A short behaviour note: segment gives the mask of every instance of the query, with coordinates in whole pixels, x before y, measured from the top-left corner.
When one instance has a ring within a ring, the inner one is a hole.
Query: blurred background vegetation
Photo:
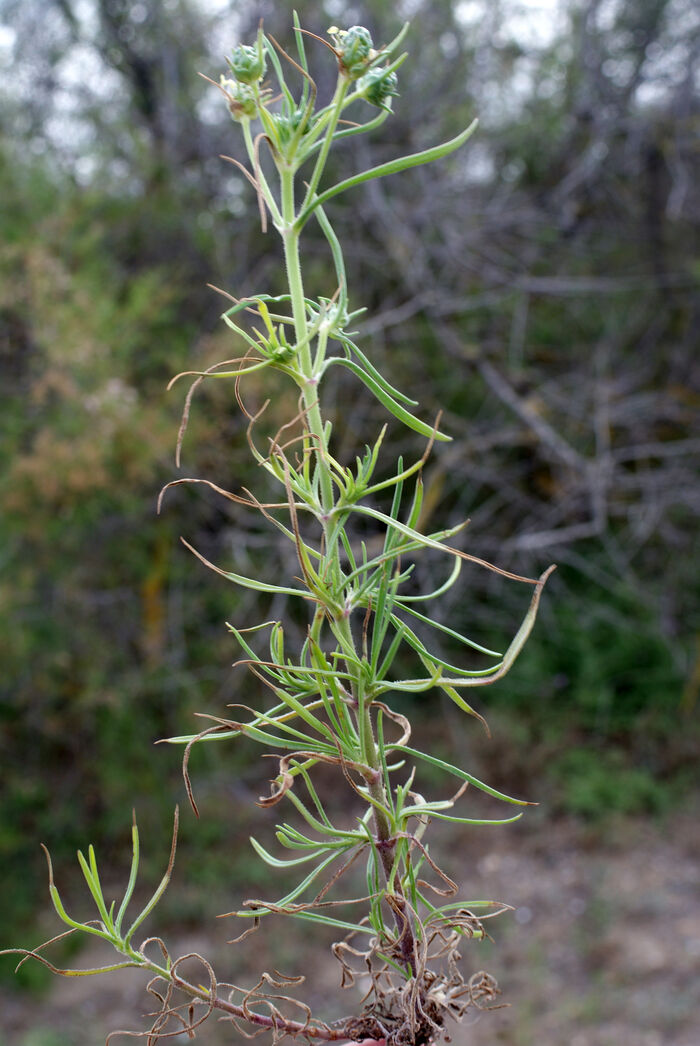
[[[429,697],[411,709],[439,747],[481,767],[492,783],[542,800],[547,809],[587,817],[665,812],[688,796],[697,749],[695,715],[700,684],[700,574],[695,539],[700,490],[697,464],[700,181],[697,168],[699,18],[693,0],[405,0],[395,3],[297,0],[302,24],[322,35],[332,22],[366,24],[378,42],[394,35],[403,16],[413,20],[394,116],[370,142],[352,138],[335,157],[345,172],[451,137],[478,113],[482,125],[469,146],[448,161],[356,190],[333,209],[348,256],[351,305],[368,305],[360,343],[397,385],[419,398],[425,418],[444,408],[454,443],[436,449],[426,470],[426,515],[445,527],[469,515],[464,548],[525,574],[558,562],[534,635],[512,675],[477,698],[495,733],[491,744]],[[124,865],[134,804],[156,876],[166,853],[172,806],[183,798],[178,749],[152,747],[156,739],[192,730],[194,710],[221,714],[228,701],[260,700],[252,681],[229,668],[237,653],[223,623],[286,614],[283,605],[259,606],[194,561],[178,542],[180,533],[221,566],[294,573],[259,522],[200,488],[177,488],[155,514],[158,489],[177,475],[172,456],[186,387],[164,388],[171,375],[235,355],[210,282],[237,295],[280,287],[280,258],[274,234],[261,235],[252,189],[218,154],[240,155],[240,142],[217,92],[195,74],[218,77],[231,44],[251,37],[260,17],[279,40],[289,40],[292,5],[270,0],[4,0],[0,25],[0,362],[1,498],[0,864],[3,884],[0,942],[24,944],[45,901],[45,870],[37,843],[46,841],[61,869],[91,838],[117,872]],[[264,873],[240,839],[268,773],[242,746],[195,755],[193,768],[205,816],[197,826],[185,817],[176,906],[179,920],[197,920],[215,883],[234,889]],[[231,386],[222,381],[199,390],[184,446],[182,475],[206,477],[230,489],[256,484]],[[522,612],[522,593],[474,571],[442,604],[443,618],[489,642],[501,640]],[[333,376],[327,390],[342,460],[386,420],[352,381]],[[326,252],[311,230],[305,247],[308,285],[328,295]],[[289,392],[250,381],[250,403],[272,396],[271,419],[288,417]],[[313,56],[322,98],[335,77],[324,48]],[[419,449],[392,426],[389,456]]]

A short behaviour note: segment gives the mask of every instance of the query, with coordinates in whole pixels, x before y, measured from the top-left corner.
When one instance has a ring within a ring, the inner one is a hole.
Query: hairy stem
[[[318,399],[318,378],[314,375],[310,345],[307,338],[308,331],[306,310],[299,252],[299,233],[295,228],[294,183],[294,170],[283,168],[280,173],[282,196],[282,211],[283,223],[282,234],[285,262],[292,307],[292,312],[297,342],[302,344],[299,355],[299,366],[305,380],[301,391],[307,416],[309,430],[315,443],[314,450],[320,478],[321,502],[324,517],[328,517],[334,502],[333,487],[329,468],[326,461],[327,444]]]
[[[331,115],[325,137],[319,153],[301,210],[304,211],[314,196],[327,160],[328,155],[342,111],[348,87],[348,81],[342,75],[338,80],[333,100]]]
[[[307,340],[308,326],[299,250],[299,232],[296,226],[294,187],[294,168],[280,165],[281,204],[283,224],[281,232],[297,343],[302,345],[299,355],[299,367],[306,380],[301,390],[309,428],[314,444],[313,450],[319,475],[324,534],[328,537],[327,521],[335,505],[331,472],[326,459],[327,441],[319,401],[317,378],[313,371],[311,347]],[[388,888],[392,891],[395,907],[395,919],[401,945],[401,957],[415,973],[415,940],[412,922],[397,876],[392,877],[395,854],[390,822],[380,807],[385,807],[387,802],[370,710],[368,705],[359,710],[358,728],[363,747],[362,760],[374,771],[367,783],[371,797],[375,800],[373,811],[377,843]],[[323,150],[316,167],[310,192],[318,184],[347,87],[344,81],[340,81],[336,93],[334,114],[329,124]],[[344,616],[334,623],[346,649],[356,658],[356,646],[348,618]],[[337,578],[342,574],[337,541],[326,547],[330,577]],[[358,688],[357,682],[353,688],[356,701]],[[314,621],[317,632],[319,619],[317,615]],[[352,672],[352,661],[347,668]]]
[[[393,900],[395,924],[400,942],[400,957],[410,968],[414,976],[416,971],[415,933],[413,923],[399,879],[394,868],[396,843],[392,835],[392,826],[384,810],[387,805],[387,797],[383,779],[381,762],[376,742],[370,704],[359,700],[360,684],[357,680],[353,687],[353,695],[357,702],[358,731],[362,747],[361,760],[372,768],[373,773],[367,777],[367,787],[373,802],[373,814],[376,836],[376,845],[381,858],[385,879]],[[354,648],[354,640],[348,619],[344,618],[339,628],[347,641]]]

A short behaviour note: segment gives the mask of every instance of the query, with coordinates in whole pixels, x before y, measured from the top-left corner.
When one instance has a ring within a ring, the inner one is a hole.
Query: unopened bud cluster
[[[367,72],[358,83],[358,87],[362,89],[365,100],[371,104],[383,109],[390,109],[390,98],[398,95],[398,78],[395,72],[381,68],[374,68]]]
[[[254,119],[257,113],[257,103],[252,89],[245,84],[225,77],[222,73],[219,83],[227,98],[229,110],[234,120],[239,121],[250,119]]]
[[[259,33],[257,43],[253,46],[241,44],[236,47],[227,61],[233,75],[238,82],[247,85],[258,83],[265,75],[266,67],[265,56],[261,33]]]
[[[371,35],[367,29],[361,26],[354,26],[346,30],[341,30],[334,26],[328,30],[329,34],[334,40],[336,52],[340,66],[349,79],[355,80],[362,76],[371,60],[376,56]]]
[[[358,88],[367,102],[384,109],[390,109],[390,98],[397,95],[398,80],[395,71],[373,64],[383,55],[374,49],[371,35],[365,27],[356,25],[344,31],[333,26],[328,31],[334,42],[336,53],[341,71],[349,80],[358,81]]]

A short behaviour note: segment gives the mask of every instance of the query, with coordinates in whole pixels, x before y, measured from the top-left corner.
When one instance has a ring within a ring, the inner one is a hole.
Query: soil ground
[[[443,837],[441,850],[450,854],[443,867],[469,885],[471,897],[489,896],[509,901],[517,909],[490,924],[495,943],[471,943],[464,948],[465,970],[485,969],[497,977],[509,1008],[474,1015],[476,1019],[452,1030],[452,1042],[462,1046],[700,1046],[700,822],[688,812],[656,823],[641,819],[590,827],[569,820],[478,830],[465,837]],[[18,995],[5,988],[0,995],[0,1046],[98,1046],[111,1028],[139,1028],[138,1017],[148,1008],[141,975],[131,970],[107,976],[56,981],[42,998]],[[353,992],[340,993],[337,964],[308,940],[306,1000],[329,1017],[353,1010]],[[237,983],[253,983],[266,960],[289,972],[300,972],[300,955],[284,937],[260,933],[234,961]],[[231,1026],[210,1021],[198,1032],[198,1041],[212,1046],[244,1040]],[[231,969],[232,949],[223,943],[231,928],[226,919],[216,921],[215,964]],[[174,931],[169,937],[179,951],[212,949],[212,939]],[[85,966],[99,959],[90,946],[78,955],[77,965]],[[184,1034],[169,1041],[188,1042]]]

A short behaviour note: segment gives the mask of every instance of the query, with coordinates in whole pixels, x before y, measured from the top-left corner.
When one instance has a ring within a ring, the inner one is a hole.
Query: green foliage
[[[557,790],[564,808],[575,815],[599,821],[614,815],[633,815],[667,812],[677,797],[667,783],[663,783],[646,767],[630,765],[629,756],[623,750],[608,747],[602,750],[595,748],[573,747],[552,762],[549,772],[557,784]]]
[[[394,57],[407,27],[388,46],[375,51],[367,29],[333,30],[339,74],[331,103],[316,108],[317,90],[308,70],[302,31],[296,22],[297,62],[259,32],[256,48],[237,48],[230,63],[237,81],[220,84],[235,122],[241,124],[250,170],[239,165],[257,192],[263,227],[268,215],[281,238],[288,286],[285,295],[249,294],[221,317],[246,348],[240,356],[189,374],[194,380],[187,396],[178,443],[178,461],[194,391],[205,380],[235,379],[236,399],[248,420],[247,439],[253,458],[282,500],[264,501],[247,489],[236,495],[207,480],[178,479],[166,487],[203,482],[232,502],[258,512],[291,543],[301,574],[288,584],[218,568],[186,542],[200,560],[240,588],[276,597],[299,599],[308,609],[308,623],[302,643],[289,643],[282,619],[241,628],[228,624],[242,654],[240,662],[274,694],[275,704],[267,710],[236,704],[244,712],[235,718],[212,716],[213,724],[172,742],[185,745],[184,774],[191,806],[198,813],[188,773],[193,746],[244,737],[272,750],[280,765],[263,808],[288,800],[301,821],[281,821],[276,828],[279,856],[251,837],[255,853],[272,869],[300,868],[298,882],[275,902],[252,897],[230,915],[254,924],[273,913],[329,926],[344,933],[333,949],[349,979],[358,956],[373,980],[362,1015],[345,1018],[342,1032],[351,1039],[367,1035],[392,1043],[423,1042],[440,1035],[447,1015],[460,1020],[471,1005],[497,996],[495,981],[480,974],[466,982],[457,965],[461,941],[487,937],[483,921],[504,908],[493,901],[440,900],[455,897],[459,889],[437,865],[423,837],[432,819],[479,826],[509,823],[521,815],[495,819],[452,812],[468,785],[508,804],[529,805],[491,787],[459,767],[408,745],[412,727],[400,708],[403,695],[439,690],[468,715],[478,715],[459,691],[494,683],[509,672],[533,628],[542,590],[552,567],[535,580],[506,571],[446,543],[462,526],[424,533],[422,471],[434,441],[450,438],[405,408],[414,404],[387,381],[352,339],[346,269],[340,242],[322,205],[350,188],[449,156],[471,136],[476,121],[446,143],[388,161],[322,189],[328,152],[338,139],[375,129],[390,112],[386,90],[382,116],[346,127],[345,110],[366,99],[366,77],[378,68],[388,84],[406,56]],[[137,948],[133,935],[160,900],[169,882],[175,854],[178,813],[168,869],[155,892],[135,920],[124,922],[135,889],[139,863],[139,833],[133,822],[131,872],[120,905],[105,898],[93,846],[77,857],[99,918],[81,923],[68,914],[56,886],[48,850],[50,898],[67,931],[99,938],[117,950],[119,962],[84,971],[59,969],[35,948],[21,953],[68,977],[137,966],[166,986],[149,1036],[157,1041],[176,1019],[190,1033],[215,1010],[262,1028],[332,1039],[338,1034],[309,1015],[303,1025],[272,1009],[265,991],[221,995],[213,969],[203,956],[172,958],[161,938],[148,938]],[[331,452],[332,427],[321,414],[325,376],[334,362],[348,369],[399,422],[430,440],[424,455],[407,467],[400,456],[388,478],[377,470],[385,428],[348,467]],[[531,588],[529,609],[503,653],[488,648],[413,606],[431,603],[455,586],[464,560]],[[249,376],[270,370],[293,384],[301,409],[281,426],[263,452],[256,443],[256,425],[265,408],[252,414],[245,405]],[[333,262],[335,284],[316,300],[305,293],[299,245],[301,231],[315,217]],[[154,286],[142,295],[131,291],[120,310],[93,311],[96,342],[102,342],[102,325],[121,324],[129,358],[131,308],[135,346],[144,323],[138,308],[152,303]],[[363,810],[350,825],[335,818],[311,770],[333,767]],[[419,593],[411,584],[416,558],[429,550],[446,555],[451,566],[443,582]],[[459,780],[460,788],[450,799],[427,800],[413,785],[422,762]],[[418,621],[428,635],[445,633],[468,649],[469,663],[454,665],[408,623]],[[359,857],[365,859],[365,897],[331,897],[337,884]],[[185,1021],[170,1004],[175,990],[204,1007]],[[300,97],[292,95],[276,50],[303,77]],[[264,140],[279,177],[278,192],[271,188],[259,155]],[[203,984],[184,979],[179,967],[194,957],[204,970]],[[261,87],[265,53],[275,71],[279,93]],[[397,673],[402,649],[416,664],[407,677]],[[376,550],[356,532],[357,521],[372,528]],[[57,305],[57,341],[66,337]],[[156,943],[163,957],[156,962],[146,951]],[[261,327],[242,326],[251,314]],[[241,105],[238,82],[249,92]],[[263,131],[253,138],[252,117]],[[390,496],[389,512],[376,506]],[[105,486],[114,483],[104,463]],[[129,423],[138,430],[138,409]]]
[[[611,390],[609,517],[597,537],[563,539],[547,554],[563,563],[555,594],[514,673],[488,690],[495,743],[478,748],[478,777],[543,798],[530,782],[552,766],[550,804],[598,818],[629,785],[639,809],[665,808],[695,764],[698,600],[693,484],[671,469],[697,413],[691,382],[697,229],[692,185],[674,215],[674,172],[688,168],[695,119],[640,60],[648,38],[578,24],[537,54],[492,45],[485,28],[461,25],[450,4],[418,3],[416,21],[431,29],[411,36],[412,69],[393,120],[375,112],[377,163],[455,134],[471,120],[474,95],[484,116],[478,142],[494,163],[493,178],[473,183],[460,159],[393,180],[390,204],[379,192],[330,201],[357,296],[388,325],[394,308],[411,322],[377,327],[370,354],[386,385],[350,345],[335,356],[324,381],[338,393],[325,402],[337,445],[347,448],[356,435],[341,410],[359,380],[387,398],[357,414],[364,426],[394,403],[428,430],[438,402],[453,441],[424,468],[423,518],[452,522],[471,515],[470,546],[486,558],[515,535],[588,518],[585,491],[510,408],[503,407],[477,367],[483,355],[506,376],[518,398],[580,450],[595,472],[594,388]],[[224,701],[241,699],[239,677],[223,673],[231,650],[220,623],[270,616],[267,594],[213,585],[185,567],[174,549],[183,525],[169,513],[154,521],[154,492],[167,477],[177,398],[161,391],[174,369],[205,369],[228,354],[229,328],[217,333],[201,275],[217,260],[214,282],[248,292],[247,273],[279,295],[285,291],[236,189],[207,163],[218,124],[195,134],[196,77],[180,67],[209,69],[183,0],[162,25],[149,17],[134,39],[116,32],[102,61],[119,69],[121,88],[97,106],[86,83],[71,100],[95,169],[87,186],[55,172],[71,166],[71,135],[51,136],[53,104],[68,94],[56,64],[66,46],[47,19],[56,92],[29,91],[30,74],[4,81],[3,126],[13,126],[5,91],[26,91],[18,109],[36,114],[14,149],[0,152],[3,206],[0,210],[0,361],[3,577],[0,584],[4,678],[0,702],[0,862],[5,872],[0,941],[16,942],[32,923],[44,869],[34,841],[44,839],[62,868],[85,838],[99,839],[104,862],[123,870],[125,812],[135,800],[154,866],[167,844],[167,817],[178,788],[177,752],[149,749],[152,739],[181,731],[183,719],[214,691]],[[167,914],[187,920],[211,914],[202,896],[230,878],[273,896],[275,869],[251,871],[256,857],[236,837],[259,829],[210,799],[234,774],[252,780],[247,745],[205,744],[194,758],[207,815],[200,830],[182,826],[180,893]],[[229,381],[205,381],[187,436],[188,471],[252,487],[261,472],[246,463]],[[259,549],[260,526],[233,521],[212,499],[184,497],[188,536],[209,559],[220,563],[234,545],[241,574],[280,581],[281,570]],[[445,762],[456,763],[449,694],[438,718],[430,694],[403,692],[400,706]],[[266,367],[246,378],[255,408],[269,395],[268,424],[273,432],[296,410],[283,374]],[[467,571],[443,597],[441,621],[471,636],[473,606],[490,589]],[[480,644],[496,650],[521,609],[519,589],[482,608]],[[311,219],[304,229],[306,282],[329,293],[327,239]],[[323,186],[334,186],[357,169],[355,130],[338,131]],[[602,70],[626,54],[657,102],[644,106]],[[286,111],[269,109],[285,149],[309,129],[297,95]],[[40,33],[32,34],[20,65],[44,77],[48,60]],[[374,29],[395,17],[387,6],[369,2],[354,16]],[[460,662],[468,648],[433,629],[442,660]],[[305,606],[297,599],[286,623],[288,644],[306,627]],[[392,668],[408,678],[421,664],[404,642]],[[422,786],[438,790],[446,779],[441,769],[421,763]],[[368,101],[367,83],[396,75],[379,64],[354,83]],[[413,461],[410,445],[391,428],[384,448]],[[289,19],[280,4],[265,23],[281,41]],[[430,294],[403,280],[398,262],[406,259]],[[372,543],[379,521],[367,516],[355,529]],[[308,5],[303,24],[323,33],[316,4]],[[608,370],[595,385],[600,346],[610,353]],[[160,67],[180,76],[176,104]],[[451,352],[445,325],[457,334],[465,354]],[[664,31],[651,47],[677,53]],[[403,615],[424,643],[423,621]],[[565,758],[569,746],[602,755]],[[398,389],[421,393],[423,412]],[[407,586],[429,577],[423,561]],[[653,448],[616,464],[616,454]],[[582,63],[583,47],[600,60]],[[379,491],[374,507],[389,514]],[[38,157],[51,154],[51,175]],[[128,30],[128,2],[119,8]]]
[[[35,1032],[30,1032],[22,1038],[21,1046],[62,1046],[65,1040],[62,1033],[52,1031],[48,1029],[42,1029]]]
[[[584,632],[580,627],[580,616],[591,597],[591,587],[578,591],[575,585],[569,587],[554,614],[545,615],[543,630],[529,646],[517,679],[512,680],[508,691],[494,691],[494,701],[521,712],[529,710],[535,691],[540,710],[550,723],[554,718],[557,731],[563,729],[565,719],[575,728],[603,741],[645,734],[655,725],[672,731],[678,716],[682,677],[666,642],[658,633],[650,610],[639,606],[630,592],[620,585],[612,595],[600,591],[596,606],[587,608],[587,626]],[[572,573],[564,571],[563,576],[570,581]]]
[[[163,774],[148,749],[153,740],[174,729],[180,710],[193,707],[214,646],[224,652],[219,622],[231,609],[231,600],[190,584],[188,597],[199,631],[178,624],[177,605],[185,568],[170,552],[178,534],[168,520],[154,523],[155,497],[170,452],[177,407],[164,401],[162,390],[174,359],[184,363],[194,335],[191,292],[162,268],[162,258],[133,265],[143,222],[140,202],[76,192],[33,162],[29,167],[6,163],[2,173],[8,206],[0,216],[0,336],[11,350],[0,355],[0,452],[2,459],[0,535],[5,557],[0,593],[0,653],[5,669],[0,690],[0,751],[5,777],[0,798],[0,860],[8,877],[0,917],[0,937],[11,940],[31,922],[43,884],[43,871],[36,857],[36,838],[50,842],[58,860],[71,856],[89,825],[110,849],[122,846],[124,807],[130,808],[135,792],[150,796],[140,806],[143,821],[158,839],[172,802],[161,790]],[[169,205],[149,213],[152,235],[170,222]],[[185,665],[177,648],[181,627],[186,627],[190,661]],[[197,526],[210,527],[213,511],[202,505]],[[195,432],[207,441],[210,429],[204,419],[194,419]],[[171,789],[177,788],[178,766],[170,767]]]

